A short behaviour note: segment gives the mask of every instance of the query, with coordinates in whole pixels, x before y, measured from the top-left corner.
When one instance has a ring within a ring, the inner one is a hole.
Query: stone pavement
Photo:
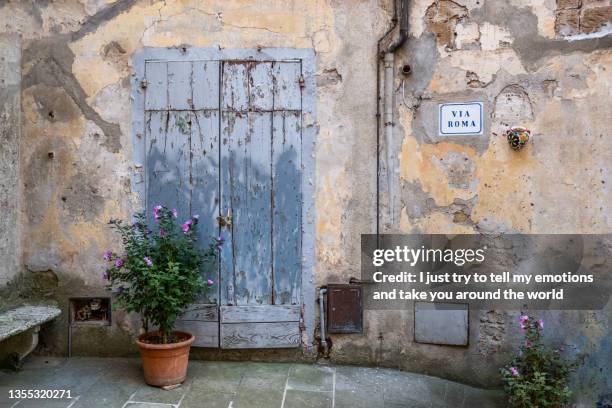
[[[65,358],[30,357],[21,372],[0,371],[0,408],[214,408],[297,408],[301,407],[360,408],[382,407],[386,408],[415,407],[489,408],[505,406],[499,392],[483,390],[436,378],[386,369],[281,363],[191,361],[187,381],[177,389],[167,391],[147,386],[143,382],[139,359]],[[70,390],[72,399],[39,400],[9,400],[9,390],[28,390],[45,389]]]

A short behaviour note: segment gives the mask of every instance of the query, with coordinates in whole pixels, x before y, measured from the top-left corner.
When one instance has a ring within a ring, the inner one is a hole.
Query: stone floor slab
[[[287,390],[285,397],[283,408],[310,408],[314,407],[319,408],[333,408],[333,396],[332,392],[305,391],[299,390]]]
[[[288,388],[291,389],[306,391],[323,391],[327,392],[332,391],[334,372],[334,368],[325,366],[297,364],[292,366],[289,372]]]
[[[187,380],[180,387],[168,391],[146,385],[143,380],[141,361],[136,358],[117,359],[81,358],[61,359],[33,358],[28,360],[20,372],[0,371],[0,408],[259,408],[379,408],[422,407],[435,408],[505,407],[501,392],[483,390],[433,377],[385,369],[359,367],[277,363],[197,361],[190,362]],[[8,400],[10,389],[70,389],[73,399],[53,400]]]

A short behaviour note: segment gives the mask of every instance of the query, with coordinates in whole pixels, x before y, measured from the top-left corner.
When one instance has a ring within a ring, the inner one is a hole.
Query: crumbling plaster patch
[[[494,25],[487,22],[485,22],[479,27],[480,35],[479,40],[482,50],[489,51],[510,46],[514,42],[512,35],[506,28]]]
[[[203,3],[195,1],[170,1],[154,3],[139,3],[69,46],[77,56],[73,67],[73,71],[89,97],[95,95],[104,87],[117,82],[125,76],[123,70],[117,70],[116,64],[106,61],[101,52],[112,40],[123,49],[125,65],[129,65],[129,56],[142,47],[176,47],[185,44],[190,46],[205,47],[215,46],[224,47],[239,42],[241,48],[274,47],[293,46],[299,48],[309,48],[312,44],[311,35],[323,27],[333,26],[333,18],[328,8],[320,1],[297,2],[293,0],[282,6],[276,3],[252,4],[237,0],[215,3]],[[95,72],[90,71],[95,66]]]
[[[434,92],[444,93],[463,92],[466,84],[465,79],[465,72],[473,72],[478,76],[479,80],[485,83],[490,83],[502,69],[512,75],[522,74],[526,72],[519,57],[513,49],[506,48],[487,51],[475,50],[457,50],[444,59],[440,60],[439,68],[433,75],[431,87]],[[454,71],[458,73],[462,72],[464,76],[456,75],[447,71],[452,68],[457,68],[462,71]]]
[[[551,39],[555,37],[554,24],[555,16],[554,11],[556,8],[556,0],[510,0],[509,4],[514,7],[521,8],[525,8],[529,9],[531,13],[537,17],[537,31],[540,36]],[[512,19],[512,16],[508,17]]]
[[[492,231],[518,231],[551,230],[545,225],[553,225],[553,217],[567,217],[571,220],[563,227],[566,231],[611,229],[609,218],[600,212],[609,190],[604,179],[574,163],[584,163],[584,157],[560,157],[569,151],[596,156],[595,162],[608,150],[593,133],[606,134],[599,124],[611,121],[597,104],[596,92],[605,101],[609,74],[605,69],[610,52],[599,51],[585,54],[551,40],[547,40],[563,54],[545,60],[532,58],[527,51],[529,27],[521,33],[516,22],[529,26],[529,19],[510,17],[517,6],[523,12],[536,13],[541,21],[552,21],[556,5],[543,2],[527,5],[520,2],[501,4],[495,2],[473,12],[458,25],[462,50],[446,49],[435,64],[437,68],[429,84],[420,94],[424,101],[409,111],[401,107],[398,111],[404,129],[413,129],[405,134],[400,155],[400,179],[412,183],[417,182],[437,205],[445,206],[456,197],[466,199],[457,193],[453,175],[462,168],[458,164],[450,174],[422,167],[424,163],[439,160],[447,149],[458,149],[467,142],[462,139],[440,140],[435,134],[437,130],[427,125],[431,118],[421,112],[432,110],[436,102],[447,100],[481,100],[494,102],[487,108],[485,122],[491,122],[486,144],[471,160],[474,164],[474,186],[467,190],[478,199],[471,215],[475,230]],[[404,202],[407,207],[401,219],[408,230],[437,223],[436,230],[448,227],[449,217],[441,217],[440,213],[423,213],[422,218],[415,217],[414,202]],[[531,146],[519,154],[510,151],[502,135],[507,126],[526,126],[534,130]],[[577,211],[576,204],[586,200],[578,194],[584,188],[570,173],[589,173],[582,180],[602,179],[597,186],[593,180],[594,196]],[[583,146],[557,144],[561,136],[586,133]],[[572,101],[588,99],[593,112],[589,113]],[[426,3],[428,8],[435,2],[417,2],[412,11],[418,11]],[[564,202],[554,209],[545,208],[544,202]],[[413,91],[401,97],[411,101],[416,97]],[[479,26],[479,38],[467,28]],[[555,36],[547,27],[544,31],[551,38]],[[569,123],[560,133],[559,123]],[[559,181],[564,180],[570,183],[558,188]],[[596,154],[594,144],[604,151]],[[584,49],[597,46],[591,42]],[[485,93],[473,93],[477,88]],[[528,66],[522,65],[527,56]],[[606,166],[599,166],[600,174]],[[558,98],[568,98],[563,103]],[[558,174],[566,175],[558,180]],[[552,154],[558,159],[550,160]],[[402,89],[411,89],[409,84]]]
[[[370,170],[375,167],[375,139],[356,140],[354,134],[373,134],[375,121],[353,121],[351,115],[374,118],[370,96],[374,88],[375,65],[362,62],[378,38],[369,30],[355,32],[341,28],[356,21],[371,22],[367,25],[381,34],[390,21],[388,12],[368,2],[359,5],[339,3],[332,8],[327,1],[314,0],[305,2],[292,1],[268,3],[241,1],[210,3],[175,1],[158,2],[120,1],[99,9],[97,14],[61,34],[48,32],[45,39],[29,42],[27,52],[25,93],[36,94],[41,86],[47,98],[39,97],[39,109],[28,113],[32,120],[27,125],[28,163],[37,166],[56,166],[45,186],[33,184],[23,192],[34,202],[41,201],[39,223],[28,227],[28,246],[24,255],[26,264],[37,269],[49,268],[78,276],[89,284],[102,285],[100,254],[105,247],[115,248],[116,240],[104,225],[110,217],[128,217],[131,210],[138,207],[131,191],[129,176],[132,172],[129,85],[132,55],[144,47],[279,47],[314,48],[317,53],[318,71],[324,83],[317,90],[318,104],[327,107],[312,126],[320,128],[322,136],[316,155],[317,163],[317,202],[324,210],[317,211],[319,224],[324,234],[319,251],[317,279],[324,283],[332,269],[343,282],[355,273],[359,232],[373,230],[376,176]],[[47,139],[59,144],[53,148],[55,161],[46,162],[49,146],[43,143]],[[48,116],[49,111],[64,100],[66,107]],[[362,66],[360,70],[346,70],[347,66]],[[92,12],[99,6],[94,4],[86,12]],[[32,32],[34,39],[43,29]]]

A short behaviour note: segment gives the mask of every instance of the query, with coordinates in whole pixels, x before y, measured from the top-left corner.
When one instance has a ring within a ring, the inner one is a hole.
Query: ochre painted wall
[[[118,245],[105,223],[112,217],[127,218],[139,205],[130,183],[133,172],[130,87],[131,55],[145,47],[210,47],[233,48],[288,47],[315,49],[317,66],[316,227],[316,285],[347,282],[350,277],[359,275],[360,234],[376,231],[376,42],[389,26],[394,7],[389,0],[157,1],[65,1],[47,2],[7,2],[0,10],[0,31],[22,35],[21,219],[24,274],[13,284],[39,299],[54,298],[65,308],[67,296],[104,294],[102,249]],[[391,164],[381,155],[381,231],[386,232],[473,233],[607,233],[612,232],[610,170],[612,147],[609,131],[612,52],[609,26],[611,7],[609,0],[456,0],[412,0],[409,40],[395,55],[395,122]],[[470,347],[445,347],[413,343],[413,312],[365,312],[365,335],[334,335],[330,356],[331,361],[397,367],[487,386],[497,385],[496,371],[516,342],[514,313],[488,311],[470,314]],[[590,405],[609,386],[610,368],[603,353],[609,348],[611,306],[601,312],[545,312],[554,339],[576,344],[588,357],[577,381],[583,390],[579,400]],[[476,100],[484,102],[486,123],[483,137],[439,139],[435,113],[438,102]],[[113,327],[79,336],[73,346],[79,354],[129,353],[138,325],[134,317],[116,312]],[[512,124],[532,129],[532,141],[520,153],[510,150],[502,134]],[[47,344],[49,353],[66,352],[66,320],[63,316],[50,331]],[[212,357],[242,358],[315,359],[315,354],[257,353],[218,354]],[[397,192],[392,209],[386,188],[389,168]],[[411,64],[412,74],[404,78],[398,71],[403,64]]]

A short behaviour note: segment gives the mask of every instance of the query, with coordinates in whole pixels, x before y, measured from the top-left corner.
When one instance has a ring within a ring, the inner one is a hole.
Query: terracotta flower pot
[[[190,348],[195,338],[192,334],[176,331],[172,334],[186,339],[179,342],[167,344],[158,344],[147,342],[147,340],[160,335],[156,332],[152,332],[146,333],[138,337],[136,341],[139,348],[143,366],[145,381],[147,384],[158,387],[176,385],[182,383],[186,377]]]

